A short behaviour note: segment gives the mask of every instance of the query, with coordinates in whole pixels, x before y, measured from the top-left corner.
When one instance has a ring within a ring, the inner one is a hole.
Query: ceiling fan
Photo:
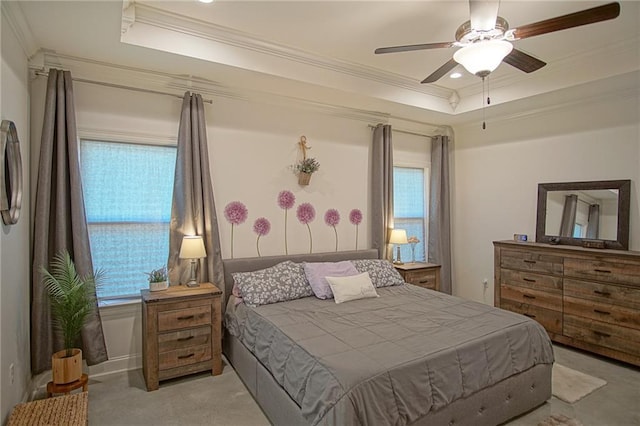
[[[456,51],[451,59],[423,80],[421,83],[433,83],[449,72],[460,63],[471,73],[484,78],[497,68],[502,61],[527,73],[532,72],[544,67],[546,63],[524,52],[513,47],[512,41],[617,18],[620,12],[620,4],[615,2],[510,29],[507,20],[498,16],[499,0],[469,0],[470,19],[459,26],[455,34],[456,41],[376,48],[375,54],[380,54],[455,47],[462,47]]]

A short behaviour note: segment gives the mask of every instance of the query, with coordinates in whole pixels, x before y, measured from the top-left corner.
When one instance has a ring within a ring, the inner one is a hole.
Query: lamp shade
[[[191,259],[200,258],[206,257],[206,252],[202,237],[200,236],[184,236],[183,238],[179,255],[179,258],[187,259]]]
[[[470,44],[456,51],[453,56],[454,60],[460,64],[471,73],[482,77],[486,76],[497,68],[505,57],[510,53],[513,48],[512,44],[503,40],[485,40]]]
[[[402,229],[393,229],[391,232],[391,237],[390,235],[389,243],[394,244],[407,244],[408,242],[406,230]]]

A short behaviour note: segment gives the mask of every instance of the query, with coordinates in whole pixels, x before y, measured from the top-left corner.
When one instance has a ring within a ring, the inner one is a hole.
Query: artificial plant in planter
[[[293,166],[294,173],[298,175],[298,183],[301,185],[308,185],[310,181],[311,175],[319,169],[320,165],[318,161],[314,158],[308,157],[310,158],[305,158]]]
[[[52,354],[52,368],[53,382],[57,384],[69,383],[80,379],[82,375],[82,353],[81,349],[74,347],[80,335],[82,329],[89,315],[96,305],[95,294],[96,287],[103,275],[102,271],[97,271],[86,276],[81,276],[77,273],[74,262],[66,250],[61,250],[54,257],[50,265],[50,270],[42,267],[43,281],[49,296],[54,324],[63,336],[64,350]]]
[[[145,273],[148,277],[150,291],[157,291],[166,290],[168,287],[168,277],[166,265],[161,267]]]

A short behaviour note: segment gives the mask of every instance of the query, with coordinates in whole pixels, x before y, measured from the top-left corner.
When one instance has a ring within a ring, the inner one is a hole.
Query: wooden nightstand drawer
[[[407,273],[405,277],[405,281],[410,284],[411,284],[426,288],[435,289],[436,287],[436,271],[430,270],[423,271],[412,271]]]
[[[182,348],[207,344],[210,344],[211,336],[211,326],[204,326],[202,327],[180,331],[164,333],[158,335],[158,349],[160,353]]]
[[[436,264],[420,262],[414,262],[416,263],[394,264],[395,268],[402,277],[404,281],[410,284],[437,291],[440,291],[440,265]]]
[[[211,359],[212,352],[211,349],[211,345],[201,345],[199,346],[191,347],[165,352],[159,354],[159,369],[164,370],[197,363]]]
[[[158,331],[164,331],[173,330],[209,324],[211,323],[211,305],[205,305],[184,309],[171,310],[158,313]]]

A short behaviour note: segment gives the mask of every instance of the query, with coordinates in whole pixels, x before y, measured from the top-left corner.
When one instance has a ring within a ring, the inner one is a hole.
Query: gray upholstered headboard
[[[223,259],[224,268],[225,290],[226,299],[224,305],[225,306],[233,287],[233,279],[231,274],[235,272],[245,272],[263,269],[277,264],[286,260],[290,260],[294,262],[332,262],[345,260],[366,259],[378,259],[378,249],[367,249],[365,250],[330,252],[326,253],[298,254],[261,257],[230,259]]]

